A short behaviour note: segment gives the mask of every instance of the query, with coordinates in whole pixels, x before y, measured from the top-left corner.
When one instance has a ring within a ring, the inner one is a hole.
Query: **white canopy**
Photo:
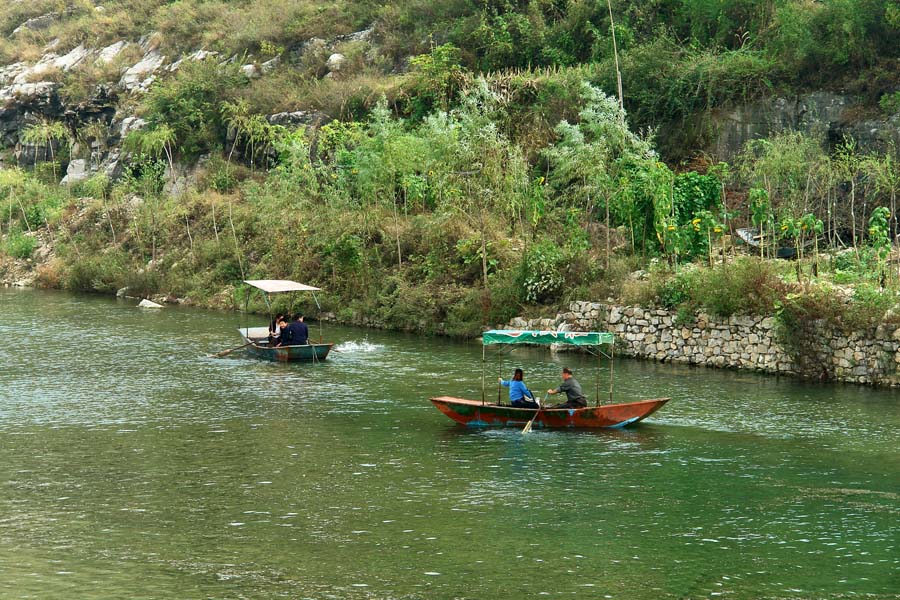
[[[244,283],[251,285],[267,293],[293,292],[298,291],[319,291],[322,289],[288,280],[245,280]]]

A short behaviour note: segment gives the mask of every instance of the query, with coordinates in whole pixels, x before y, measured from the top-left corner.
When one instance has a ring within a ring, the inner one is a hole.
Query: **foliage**
[[[238,70],[238,66],[234,64],[219,65],[213,58],[200,61],[184,61],[174,77],[156,82],[144,100],[145,115],[153,131],[163,130],[171,133],[179,152],[189,156],[194,156],[217,145],[225,133],[225,125],[219,108],[221,103],[230,100],[239,88],[246,84],[246,79]]]
[[[14,231],[7,235],[4,251],[6,254],[15,258],[26,259],[30,257],[38,244],[34,236],[25,235],[20,232]]]
[[[534,303],[543,302],[549,300],[560,291],[565,279],[561,271],[565,258],[562,250],[551,242],[545,242],[531,247],[525,255],[522,262],[521,269],[523,296],[524,301]]]
[[[891,115],[900,113],[900,91],[883,94],[879,100],[879,106],[886,114]]]
[[[408,111],[414,116],[420,118],[436,107],[447,112],[465,80],[465,71],[460,64],[460,50],[452,44],[444,44],[431,49],[431,53],[415,56],[409,60],[412,68],[409,99],[412,104]]]

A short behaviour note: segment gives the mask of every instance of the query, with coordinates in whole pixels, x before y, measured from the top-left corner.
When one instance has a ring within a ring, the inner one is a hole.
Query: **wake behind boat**
[[[599,404],[599,378],[596,390],[596,405],[579,408],[521,408],[495,403],[488,403],[485,399],[483,370],[482,377],[482,401],[445,396],[434,397],[429,399],[439,410],[458,423],[473,427],[523,427],[530,423],[531,427],[546,428],[612,428],[632,425],[651,415],[665,404],[670,398],[662,398],[626,403]],[[612,351],[608,356],[599,351],[599,347],[607,344],[611,348],[614,342],[614,334],[604,332],[567,332],[545,331],[492,330],[484,333],[482,339],[483,347],[496,344],[569,345],[598,348],[597,357],[606,356],[612,361]],[[612,366],[611,362],[609,396],[612,400]]]

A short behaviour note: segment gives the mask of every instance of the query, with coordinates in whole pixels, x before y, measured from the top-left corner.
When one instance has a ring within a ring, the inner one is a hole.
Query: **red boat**
[[[431,398],[431,402],[442,412],[458,423],[475,427],[524,427],[523,434],[533,427],[544,428],[605,428],[624,427],[639,422],[661,408],[670,398],[663,398],[616,404],[599,404],[600,387],[598,379],[596,405],[582,408],[517,408],[507,405],[485,402],[485,373],[482,369],[482,401],[445,396]],[[483,347],[496,344],[510,345],[517,344],[546,345],[562,344],[594,348],[606,345],[611,348],[614,344],[614,334],[604,332],[578,332],[493,330],[484,332],[482,339]],[[610,359],[609,399],[612,400],[612,351],[607,355],[597,350],[598,363],[602,355]]]
[[[624,427],[638,422],[650,415],[663,406],[670,399],[666,398],[619,404],[612,404],[574,409],[533,409],[482,403],[481,401],[442,396],[431,398],[431,402],[442,412],[458,423],[474,427],[513,427],[522,428],[534,417],[533,428],[607,428]]]

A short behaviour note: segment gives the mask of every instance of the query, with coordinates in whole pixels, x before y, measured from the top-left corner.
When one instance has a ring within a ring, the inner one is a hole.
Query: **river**
[[[141,310],[130,300],[0,288],[0,598],[393,598],[397,599],[580,598],[897,598],[900,593],[900,397],[896,391],[811,383],[754,374],[624,360],[615,362],[616,390],[619,401],[671,395],[669,405],[633,429],[577,432],[465,430],[437,411],[427,399],[437,394],[481,398],[481,347],[476,343],[326,325],[324,333],[339,349],[322,365],[272,364],[239,355],[210,359],[207,354],[240,344],[241,315],[180,308]],[[557,384],[560,366],[570,365],[588,389],[593,389],[593,358],[525,348],[504,357],[504,370],[520,365],[535,391]],[[489,360],[488,382],[496,382],[498,363]],[[488,383],[488,398],[496,398],[496,384]]]

